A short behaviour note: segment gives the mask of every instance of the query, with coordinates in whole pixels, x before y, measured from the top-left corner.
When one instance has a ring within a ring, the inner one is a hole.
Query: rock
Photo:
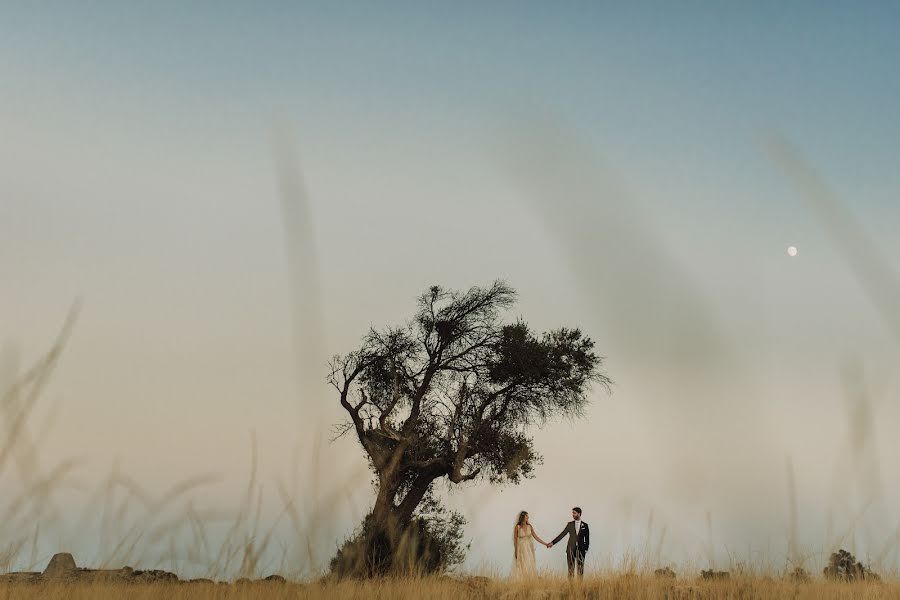
[[[273,574],[263,579],[263,581],[273,583],[286,583],[286,579],[281,575]]]
[[[74,577],[77,572],[77,567],[73,557],[70,553],[58,553],[53,556],[42,574],[43,578],[67,578]]]
[[[0,575],[0,583],[40,583],[42,574],[38,572],[14,572]]]
[[[178,582],[178,578],[175,574],[160,570],[149,570],[145,571],[141,570],[134,570],[130,579],[134,583],[148,584],[163,583],[171,583]]]
[[[142,584],[171,583],[179,581],[177,575],[161,570],[135,570],[127,566],[120,569],[96,569],[78,568],[71,554],[67,553],[58,553],[52,557],[43,573],[11,573],[0,576],[0,583],[20,583],[52,581],[79,582],[87,583],[114,582]]]
[[[730,578],[730,573],[725,571],[703,570],[701,573],[701,578],[709,580],[726,580]]]
[[[676,578],[676,574],[672,568],[668,567],[657,569],[654,572],[655,577],[660,578],[665,578],[674,579]]]

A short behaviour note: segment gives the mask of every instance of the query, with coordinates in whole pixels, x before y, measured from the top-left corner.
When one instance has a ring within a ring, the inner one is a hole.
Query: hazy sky
[[[449,498],[469,516],[470,566],[492,561],[505,569],[509,530],[519,509],[527,508],[545,538],[563,527],[570,505],[581,504],[594,533],[593,561],[617,564],[625,546],[643,547],[650,510],[655,541],[666,527],[660,561],[707,561],[709,539],[721,564],[750,548],[783,565],[788,535],[787,456],[793,461],[798,491],[800,542],[813,553],[824,550],[831,506],[838,535],[856,510],[872,501],[848,546],[878,555],[898,523],[897,446],[891,431],[897,417],[896,344],[834,242],[765,149],[773,136],[785,136],[833,188],[887,257],[898,257],[900,100],[896,3],[570,3],[565,5],[456,3],[446,5],[342,3],[6,3],[0,9],[0,329],[8,364],[26,366],[48,347],[75,297],[84,303],[72,337],[37,415],[57,415],[40,453],[45,470],[66,457],[81,459],[76,478],[91,487],[117,464],[157,493],[194,474],[217,473],[223,478],[202,500],[223,507],[237,506],[250,469],[250,432],[258,435],[262,479],[277,513],[276,478],[290,479],[292,448],[301,449],[300,494],[332,508],[319,533],[323,559],[356,524],[368,501],[368,476],[353,440],[327,441],[340,413],[324,381],[326,357],[351,350],[369,326],[395,324],[412,314],[415,296],[432,283],[461,288],[504,278],[522,294],[516,312],[539,329],[578,324],[596,339],[616,386],[611,397],[596,395],[588,420],[550,426],[536,437],[546,461],[534,481],[498,492],[480,483]],[[308,200],[291,244],[286,243],[273,130],[292,129]],[[538,554],[545,567],[563,569],[563,553]],[[314,324],[321,342],[295,347]],[[316,441],[323,480],[311,485]],[[849,363],[863,366],[862,378],[840,375]]]

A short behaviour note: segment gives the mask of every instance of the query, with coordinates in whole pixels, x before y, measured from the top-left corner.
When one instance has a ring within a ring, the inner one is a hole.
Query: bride
[[[536,533],[529,522],[529,515],[527,511],[521,511],[513,531],[514,558],[510,575],[510,579],[525,579],[537,576],[536,562],[533,538],[543,545],[549,547]]]

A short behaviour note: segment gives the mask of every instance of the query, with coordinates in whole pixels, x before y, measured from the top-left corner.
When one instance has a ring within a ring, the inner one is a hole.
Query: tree
[[[504,325],[500,314],[515,303],[515,290],[499,281],[486,288],[474,287],[462,293],[435,286],[419,297],[415,318],[404,326],[368,332],[358,350],[332,360],[330,380],[348,417],[337,434],[355,433],[375,474],[376,500],[357,535],[342,548],[331,567],[341,574],[375,575],[414,569],[430,571],[446,567],[450,557],[440,555],[458,551],[458,545],[448,549],[436,543],[427,518],[416,512],[422,505],[434,506],[433,485],[441,479],[456,485],[482,478],[494,484],[517,483],[524,477],[532,477],[540,458],[527,431],[557,417],[582,417],[592,382],[609,389],[610,380],[598,370],[602,359],[595,354],[593,341],[576,329],[561,328],[537,336],[522,319]],[[458,533],[444,531],[441,535],[459,540]]]

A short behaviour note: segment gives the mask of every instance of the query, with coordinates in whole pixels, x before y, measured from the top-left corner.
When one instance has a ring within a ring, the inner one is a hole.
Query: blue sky
[[[51,106],[82,106],[82,118],[99,125],[117,116],[147,128],[177,128],[186,136],[254,135],[273,111],[292,115],[306,134],[345,140],[373,132],[399,140],[434,135],[449,144],[479,144],[498,120],[511,111],[547,111],[599,147],[622,167],[668,174],[729,173],[731,184],[760,190],[760,202],[776,201],[757,142],[771,131],[781,131],[798,144],[841,190],[853,191],[890,176],[899,125],[893,115],[900,91],[900,76],[892,63],[899,50],[894,28],[899,8],[893,3],[754,3],[741,6],[689,3],[572,3],[556,6],[525,3],[429,6],[413,3],[378,7],[348,3],[293,3],[250,6],[239,3],[126,5],[111,3],[10,4],[6,7],[2,24],[6,93],[30,103],[37,99]],[[885,193],[876,193],[870,202],[886,205]],[[852,194],[852,201],[865,202],[868,195]]]
[[[94,2],[49,4],[14,3],[5,7],[3,27],[7,74],[63,92],[91,92],[126,101],[164,101],[188,114],[210,101],[220,110],[265,110],[274,105],[298,103],[302,108],[397,118],[426,113],[430,122],[489,114],[516,100],[546,102],[595,136],[608,131],[626,131],[658,141],[691,134],[708,143],[714,134],[760,127],[785,127],[797,136],[872,145],[879,151],[894,132],[890,117],[898,92],[898,74],[890,67],[898,49],[893,27],[899,9],[893,3],[759,3],[725,6],[703,3],[566,4],[552,7],[524,3],[484,6],[478,3],[429,8],[415,2],[376,7],[338,3],[248,6],[240,3],[126,5]]]

